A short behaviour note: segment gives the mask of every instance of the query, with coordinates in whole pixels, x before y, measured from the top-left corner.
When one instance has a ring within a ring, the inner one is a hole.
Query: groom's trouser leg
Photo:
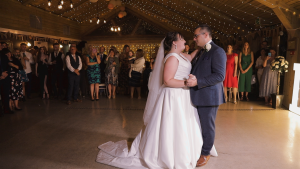
[[[202,131],[203,143],[201,154],[202,155],[210,155],[210,152],[213,146],[215,137],[215,121],[217,113],[218,107],[220,106],[216,106],[212,107],[197,107],[198,112],[200,119]]]

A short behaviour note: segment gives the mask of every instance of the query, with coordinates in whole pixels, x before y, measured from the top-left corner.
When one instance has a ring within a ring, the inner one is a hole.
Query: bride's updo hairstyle
[[[164,42],[164,50],[169,51],[170,51],[172,47],[173,41],[177,41],[178,39],[178,37],[184,38],[182,34],[178,32],[168,32],[166,35]],[[178,35],[180,36],[177,36]]]

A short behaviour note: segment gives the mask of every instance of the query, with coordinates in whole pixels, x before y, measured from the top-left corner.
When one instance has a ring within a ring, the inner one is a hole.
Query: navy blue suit
[[[225,78],[226,64],[227,57],[225,51],[221,48],[212,42],[211,43],[211,48],[208,52],[204,51],[198,53],[194,58],[199,58],[191,63],[194,65],[190,73],[196,76],[198,85],[190,88],[191,98],[192,102],[197,108],[201,123],[202,132],[203,140],[202,155],[209,155],[212,147],[214,143],[215,133],[215,121],[217,112],[219,105],[225,103],[225,99],[223,89],[223,82]]]

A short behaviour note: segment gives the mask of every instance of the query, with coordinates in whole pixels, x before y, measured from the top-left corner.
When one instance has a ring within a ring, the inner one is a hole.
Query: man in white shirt
[[[65,57],[63,53],[61,52],[59,52],[59,45],[58,43],[54,43],[53,46],[54,51],[51,53],[50,54],[48,64],[51,65],[52,65],[52,70],[51,75],[52,73],[52,79],[51,83],[53,91],[53,93],[57,99],[58,98],[61,97],[63,88],[63,79],[64,61]]]
[[[80,74],[79,72],[82,68],[82,63],[80,58],[79,55],[76,54],[76,47],[72,46],[71,45],[70,51],[70,55],[67,55],[66,58],[66,65],[68,69],[68,81],[69,85],[68,85],[67,104],[70,105],[71,103],[71,97],[74,90],[74,94],[73,96],[74,102],[80,102],[82,101],[78,99],[79,88],[80,78]]]
[[[30,81],[26,82],[26,90],[27,98],[31,99],[31,95],[32,79],[32,72],[31,65],[29,65],[34,63],[34,61],[31,53],[27,52],[26,49],[27,45],[25,43],[21,43],[20,48],[20,57],[23,57],[25,61],[25,64],[26,68],[24,69],[26,73],[29,80]]]

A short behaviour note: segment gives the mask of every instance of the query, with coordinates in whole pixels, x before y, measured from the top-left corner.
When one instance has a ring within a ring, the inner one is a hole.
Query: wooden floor
[[[36,98],[27,101],[21,104],[23,110],[11,115],[5,115],[0,118],[0,169],[68,169],[83,168],[112,169],[112,167],[96,163],[95,160],[98,150],[97,146],[108,141],[117,141],[125,139],[132,139],[138,134],[143,124],[142,120],[144,107],[146,102],[146,97],[140,100],[136,99],[131,99],[126,96],[117,96],[117,98],[109,100],[102,96],[99,101],[92,102],[88,99],[83,99],[83,103],[75,103],[66,106],[65,102],[56,100],[43,100]],[[216,138],[215,143],[219,156],[211,158],[208,164],[201,168],[212,169],[292,169],[300,168],[300,116],[286,110],[278,109],[273,109],[264,105],[260,102],[240,102],[236,105],[231,103],[227,103],[220,106],[216,122]]]

